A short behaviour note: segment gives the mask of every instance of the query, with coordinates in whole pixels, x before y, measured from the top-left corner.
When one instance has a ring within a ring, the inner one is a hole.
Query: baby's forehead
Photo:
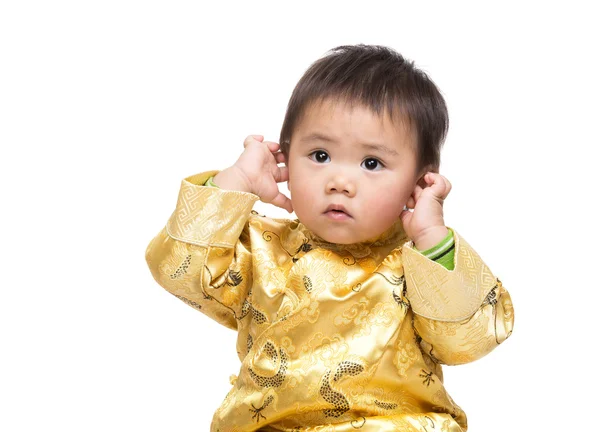
[[[391,155],[395,155],[408,152],[414,153],[417,144],[415,131],[406,115],[385,110],[378,113],[370,107],[354,102],[331,100],[313,102],[306,110],[294,134],[294,144],[303,145],[318,142],[334,144],[338,141],[375,150],[380,150]]]

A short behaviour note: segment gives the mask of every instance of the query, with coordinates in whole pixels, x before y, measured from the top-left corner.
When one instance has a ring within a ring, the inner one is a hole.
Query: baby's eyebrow
[[[394,156],[398,156],[399,154],[396,150],[388,147],[383,144],[364,143],[361,145],[365,148]],[[335,140],[321,133],[315,132],[305,136],[300,139],[300,142],[319,141],[324,141],[334,144],[338,143]]]
[[[395,150],[390,148],[382,144],[365,144],[367,143],[363,144],[363,147],[373,150],[383,152],[381,153],[386,153],[392,156],[397,156],[400,154]]]

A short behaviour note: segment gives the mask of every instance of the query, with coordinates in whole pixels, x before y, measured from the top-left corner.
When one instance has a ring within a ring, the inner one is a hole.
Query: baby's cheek
[[[310,185],[306,184],[299,186],[298,188],[295,184],[291,191],[292,204],[296,214],[300,219],[303,215],[305,217],[312,214],[315,210],[316,202],[312,193],[312,189]]]
[[[366,200],[364,204],[367,211],[368,211],[372,218],[383,223],[393,221],[399,217],[405,203],[400,203],[399,200],[392,200],[381,194],[374,194]]]

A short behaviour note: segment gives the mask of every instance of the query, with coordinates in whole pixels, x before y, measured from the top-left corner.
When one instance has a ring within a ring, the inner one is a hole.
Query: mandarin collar
[[[357,258],[365,257],[371,253],[371,248],[389,245],[393,243],[399,245],[408,240],[408,236],[404,230],[402,222],[399,218],[392,226],[382,233],[364,241],[350,244],[342,244],[332,243],[322,238],[310,230],[296,218],[292,223],[299,233],[305,237],[307,242],[311,243],[315,247],[319,247],[335,251],[347,251]]]

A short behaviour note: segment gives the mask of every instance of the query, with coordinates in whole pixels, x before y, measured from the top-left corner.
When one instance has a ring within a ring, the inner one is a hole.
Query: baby
[[[231,168],[189,176],[183,179],[176,208],[165,227],[147,246],[146,259],[155,280],[170,293],[222,324],[238,332],[237,349],[241,364],[239,375],[231,378],[232,387],[212,419],[211,431],[467,431],[466,415],[444,389],[441,365],[465,364],[486,355],[512,333],[513,310],[509,294],[479,256],[455,230],[445,225],[442,206],[451,189],[451,183],[439,173],[440,150],[448,128],[448,114],[443,97],[428,76],[389,47],[358,45],[337,47],[311,65],[297,85],[290,100],[278,144],[256,134],[246,137],[243,153]],[[266,218],[251,209],[258,199],[297,213],[295,220]],[[279,182],[287,182],[291,200],[279,191]]]

